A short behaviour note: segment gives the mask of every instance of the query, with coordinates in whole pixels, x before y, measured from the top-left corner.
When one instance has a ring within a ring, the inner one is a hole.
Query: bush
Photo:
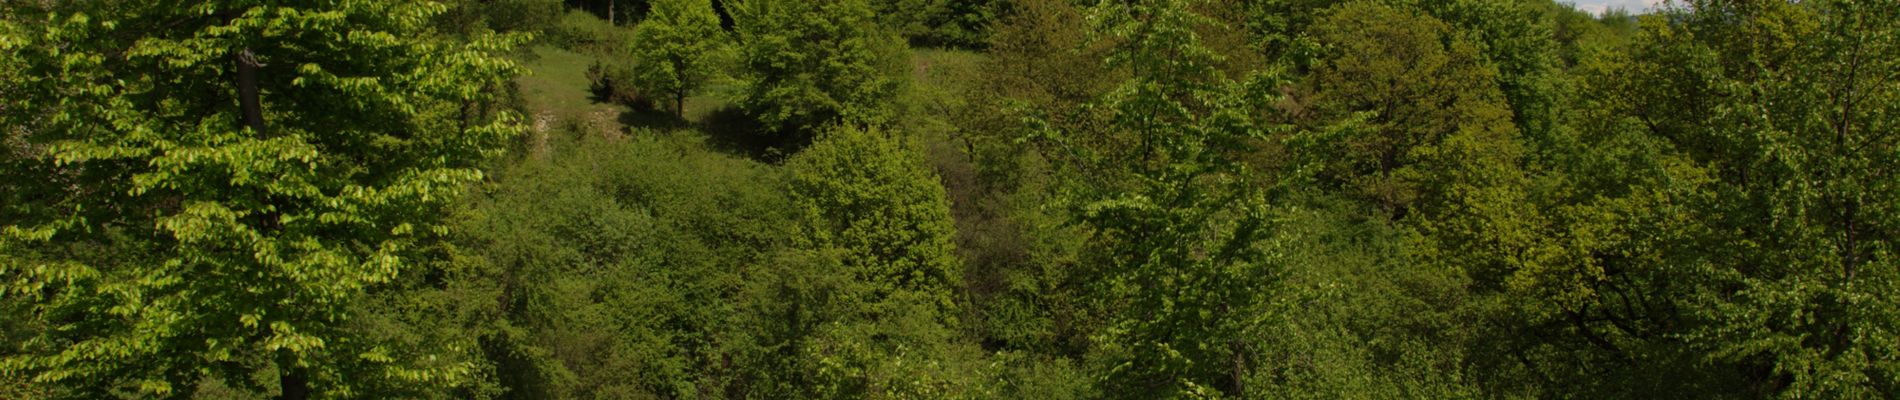
[[[445,32],[468,36],[488,31],[501,32],[541,32],[551,27],[562,14],[561,0],[449,0],[447,10],[433,18],[435,27]]]
[[[775,171],[766,166],[697,149],[690,143],[675,143],[666,133],[650,132],[622,140],[583,135],[558,140],[548,157],[531,159],[497,174],[489,189],[473,198],[456,217],[455,281],[448,286],[485,288],[462,301],[488,304],[477,323],[486,324],[489,363],[510,394],[530,398],[692,398],[692,394],[723,389],[731,376],[759,366],[726,366],[726,360],[753,358],[731,347],[750,342],[747,332],[733,330],[733,305],[747,302],[738,296],[746,278],[761,274],[796,226]]]
[[[618,54],[624,51],[632,40],[630,31],[612,25],[590,13],[571,9],[557,20],[552,28],[546,31],[544,40],[558,47],[577,52],[597,56],[606,56]]]
[[[640,111],[652,110],[656,108],[656,103],[652,96],[642,91],[637,82],[632,68],[628,66],[608,64],[597,61],[587,69],[587,76],[590,82],[590,91],[598,100],[627,106]]]
[[[919,46],[937,46],[972,49],[983,47],[989,34],[989,27],[994,18],[996,4],[991,0],[874,0],[874,5],[884,26]]]

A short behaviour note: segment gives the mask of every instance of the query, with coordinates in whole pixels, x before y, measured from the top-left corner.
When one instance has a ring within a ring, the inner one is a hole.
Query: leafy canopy
[[[718,16],[714,12],[711,0],[656,0],[649,15],[635,30],[633,44],[633,81],[642,91],[653,94],[664,94],[672,104],[677,117],[684,117],[685,98],[700,90],[719,74],[727,44],[725,31],[720,28]]]
[[[749,0],[733,5],[740,43],[740,76],[745,90],[736,103],[771,130],[779,133],[810,138],[826,125],[835,123],[877,125],[892,122],[892,103],[899,89],[906,55],[903,43],[877,23],[876,16],[865,0]]]
[[[441,4],[415,1],[347,2],[286,6],[247,1],[182,5],[159,2],[86,1],[43,5],[11,3],[0,20],[1,74],[0,125],[7,126],[8,173],[32,177],[7,184],[0,225],[0,297],[27,305],[8,317],[31,321],[35,334],[0,353],[0,373],[50,388],[56,397],[187,396],[208,378],[241,389],[299,395],[313,388],[328,396],[402,395],[459,384],[472,376],[469,360],[437,356],[438,349],[385,345],[353,323],[352,302],[415,268],[415,250],[441,232],[431,223],[441,205],[483,174],[475,165],[519,129],[512,114],[492,108],[493,92],[519,69],[495,54],[519,43],[515,38],[489,35],[453,42],[429,30],[431,17],[446,10]],[[280,377],[276,383],[254,381],[259,372]]]

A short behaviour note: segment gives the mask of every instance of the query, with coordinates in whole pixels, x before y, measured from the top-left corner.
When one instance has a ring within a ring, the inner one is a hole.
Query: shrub
[[[596,56],[606,56],[621,53],[631,41],[631,35],[628,30],[614,26],[594,15],[583,11],[570,10],[559,18],[551,29],[546,30],[544,40],[556,46],[573,51]]]
[[[587,76],[590,82],[590,91],[599,100],[628,106],[636,110],[651,110],[655,108],[655,103],[650,95],[640,89],[639,85],[635,85],[636,80],[633,68],[625,65],[606,64],[596,60],[587,70]]]

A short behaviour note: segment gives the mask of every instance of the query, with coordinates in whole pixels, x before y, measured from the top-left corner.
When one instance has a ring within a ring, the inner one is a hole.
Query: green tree
[[[437,29],[463,34],[477,34],[488,31],[503,32],[539,32],[553,27],[565,11],[561,0],[453,0],[443,2],[449,6],[449,10],[435,17]]]
[[[707,393],[770,393],[765,386],[742,378],[775,365],[748,345],[766,329],[748,323],[746,288],[782,271],[776,255],[787,247],[799,221],[789,212],[779,169],[669,140],[664,132],[644,132],[629,139],[556,138],[547,157],[528,159],[498,172],[493,184],[454,215],[456,238],[448,252],[454,267],[450,287],[465,288],[454,300],[478,311],[463,328],[483,336],[483,350],[494,371],[494,383],[514,398],[672,398]]]
[[[897,34],[907,38],[923,38],[929,36],[934,28],[930,25],[936,16],[948,13],[949,0],[873,0],[872,5],[880,17],[878,21],[881,25]]]
[[[658,0],[653,4],[651,14],[634,30],[633,57],[634,83],[644,92],[669,94],[677,117],[684,118],[684,106],[686,98],[706,85],[720,70],[726,45],[725,34],[709,0]]]
[[[646,16],[651,6],[651,0],[564,0],[565,4],[570,8],[582,10],[605,20],[615,26],[630,24],[637,22]]]
[[[1082,106],[1108,90],[1117,79],[1116,75],[1101,62],[1110,50],[1111,41],[1090,41],[1085,9],[1065,0],[1010,0],[1010,9],[990,39],[988,55],[981,66],[982,81],[967,96],[971,104],[959,119],[960,135],[970,147],[992,142],[995,150],[972,148],[972,156],[983,158],[980,168],[995,169],[1025,151],[1020,144],[1033,135],[1037,124],[1046,124],[1049,129],[1066,130],[1079,129],[1100,123],[1104,118]],[[1019,174],[1013,171],[987,172],[993,178]],[[1033,146],[1048,143],[1044,141],[1025,141]],[[1121,147],[1091,143],[1089,147]],[[1024,120],[1034,120],[1036,124],[1025,124]]]
[[[970,91],[965,96],[969,102],[954,120],[959,129],[951,133],[962,142],[975,175],[977,196],[957,197],[959,232],[967,238],[960,243],[968,272],[972,314],[981,314],[968,325],[983,332],[983,340],[1004,348],[1075,359],[1088,352],[1089,336],[1108,320],[1090,288],[1098,275],[1080,265],[1084,231],[1062,207],[1051,207],[1084,182],[1051,160],[1065,160],[1071,149],[1113,148],[1105,137],[1075,135],[1060,141],[1046,139],[1041,133],[1090,130],[1107,120],[1100,111],[1084,107],[1118,81],[1117,75],[1101,62],[1111,48],[1107,41],[1090,42],[1085,9],[1067,0],[1008,0],[1009,13],[1002,13]]]
[[[794,211],[804,215],[795,250],[787,259],[789,275],[775,280],[759,298],[772,303],[799,302],[793,309],[777,305],[763,307],[772,320],[794,322],[794,328],[778,332],[793,357],[780,378],[792,383],[803,397],[832,398],[904,398],[981,397],[983,368],[972,348],[956,339],[963,286],[962,264],[956,257],[955,228],[945,190],[914,146],[879,130],[847,127],[831,130],[786,163]]]
[[[840,249],[843,261],[859,280],[876,285],[865,302],[875,302],[904,291],[928,297],[931,305],[940,307],[946,317],[956,308],[956,293],[961,290],[963,276],[955,254],[954,229],[945,192],[934,172],[926,166],[917,151],[877,129],[836,128],[789,161],[794,208],[807,215],[810,225],[803,231],[807,247]]]
[[[912,44],[925,45],[971,47],[978,47],[982,45],[989,31],[995,4],[990,0],[870,0],[880,17],[879,22],[894,33],[910,40]]]
[[[1698,279],[1679,266],[1697,264],[1702,250],[1682,247],[1706,238],[1706,228],[1695,219],[1694,200],[1706,196],[1707,173],[1662,138],[1651,134],[1637,115],[1650,106],[1632,100],[1630,89],[1645,86],[1621,37],[1609,35],[1586,19],[1570,29],[1584,29],[1571,45],[1578,63],[1571,68],[1561,135],[1568,138],[1533,143],[1545,157],[1537,163],[1526,208],[1541,210],[1543,221],[1529,231],[1537,238],[1492,293],[1489,331],[1471,351],[1472,376],[1482,381],[1490,392],[1529,396],[1638,397],[1654,393],[1697,393],[1712,396],[1740,396],[1743,379],[1736,368],[1708,368],[1705,355],[1683,341],[1689,283]]]
[[[1639,62],[1630,69],[1639,77],[1631,86],[1634,117],[1655,136],[1667,140],[1673,149],[1707,169],[1706,196],[1692,198],[1700,222],[1710,230],[1679,248],[1701,256],[1680,265],[1692,272],[1693,289],[1684,307],[1695,325],[1682,335],[1712,360],[1733,364],[1745,372],[1752,393],[1796,397],[1882,397],[1900,393],[1900,347],[1891,339],[1900,333],[1900,305],[1892,294],[1900,290],[1900,274],[1893,248],[1900,221],[1897,217],[1900,138],[1891,134],[1900,106],[1900,87],[1893,86],[1893,74],[1900,66],[1889,54],[1900,51],[1900,8],[1892,2],[1691,1],[1663,13],[1667,21],[1649,20],[1636,46]]]
[[[1503,104],[1510,112],[1508,116],[1519,132],[1521,143],[1539,144],[1556,139],[1550,136],[1560,134],[1556,112],[1564,92],[1556,77],[1560,60],[1555,34],[1554,20],[1542,5],[1552,4],[1542,1],[1486,0],[1452,0],[1446,1],[1391,2],[1395,7],[1414,6],[1454,27],[1462,38],[1472,43],[1494,71],[1487,86],[1495,85],[1503,96]],[[1528,151],[1526,156],[1535,158],[1544,155]],[[1542,147],[1530,147],[1525,150],[1538,150]]]
[[[189,396],[207,381],[282,397],[422,396],[463,383],[473,375],[472,363],[451,350],[381,344],[353,312],[354,303],[415,268],[416,250],[442,233],[432,222],[443,203],[483,173],[474,166],[519,129],[512,114],[494,110],[491,95],[517,71],[515,64],[495,56],[518,41],[492,35],[454,42],[429,30],[430,19],[446,7],[427,1],[358,2],[281,6],[253,2],[183,5],[164,2],[87,1],[51,3],[8,3],[0,19],[1,75],[0,125],[6,126],[8,174],[27,179],[8,182],[0,221],[0,276],[5,300],[24,311],[7,318],[27,321],[33,335],[1,352],[0,375],[26,378],[58,397]]]
[[[1320,177],[1383,208],[1395,221],[1422,203],[1441,202],[1451,188],[1443,180],[1485,176],[1479,173],[1455,174],[1452,169],[1489,168],[1512,169],[1520,149],[1503,96],[1494,82],[1494,70],[1486,65],[1474,44],[1458,38],[1449,25],[1414,11],[1359,1],[1337,7],[1315,23],[1314,39],[1324,50],[1309,79],[1312,107],[1317,124],[1359,117],[1366,119],[1343,137],[1333,138],[1329,149],[1317,155],[1326,160]]]
[[[1896,304],[1886,298],[1894,283],[1891,266],[1892,219],[1891,208],[1894,140],[1874,127],[1891,124],[1894,90],[1880,74],[1895,71],[1895,63],[1874,55],[1894,51],[1897,17],[1889,3],[1745,1],[1741,2],[1690,2],[1645,19],[1627,48],[1600,49],[1580,67],[1575,144],[1554,147],[1553,168],[1536,202],[1553,211],[1549,255],[1516,271],[1507,282],[1517,331],[1498,343],[1526,369],[1525,387],[1543,386],[1543,393],[1611,397],[1692,391],[1713,396],[1760,397],[1878,397],[1895,395],[1892,342],[1865,338],[1893,336]]]
[[[1320,184],[1377,206],[1387,218],[1417,231],[1415,261],[1444,275],[1469,277],[1472,291],[1492,294],[1514,270],[1535,261],[1542,216],[1534,209],[1527,209],[1529,176],[1522,161],[1523,149],[1510,111],[1489,67],[1474,45],[1459,38],[1451,26],[1413,10],[1362,2],[1339,5],[1316,23],[1316,42],[1322,46],[1322,55],[1309,79],[1313,92],[1311,101],[1321,124],[1355,121],[1338,135],[1308,137],[1310,151],[1300,155],[1317,164]],[[1440,312],[1450,312],[1464,306],[1452,297],[1429,302]],[[1464,284],[1439,282],[1457,287]]]
[[[741,74],[745,92],[738,102],[750,114],[778,133],[809,138],[825,125],[836,123],[880,125],[891,121],[892,103],[899,89],[906,56],[901,41],[877,25],[873,9],[863,0],[751,0],[736,4],[734,12],[739,34]]]
[[[1256,322],[1273,317],[1264,288],[1273,274],[1261,242],[1271,228],[1266,218],[1266,192],[1271,174],[1255,174],[1236,159],[1273,128],[1258,120],[1273,80],[1261,75],[1238,81],[1227,78],[1217,67],[1222,57],[1201,44],[1197,27],[1217,22],[1193,11],[1195,1],[1161,0],[1132,2],[1103,1],[1088,12],[1094,39],[1113,45],[1105,65],[1128,77],[1091,103],[1109,113],[1111,123],[1100,131],[1046,132],[1048,140],[1083,142],[1103,135],[1121,138],[1124,148],[1089,152],[1083,157],[1066,157],[1066,169],[1096,171],[1092,185],[1071,195],[1078,221],[1087,226],[1092,257],[1104,280],[1096,284],[1112,316],[1110,325],[1094,336],[1102,393],[1115,397],[1152,398],[1183,396],[1246,395],[1241,383],[1252,362],[1244,336]]]
[[[1354,1],[1330,8],[1316,18],[1310,28],[1314,59],[1299,102],[1287,105],[1295,122],[1321,134],[1289,136],[1293,158],[1314,168],[1316,189],[1360,201],[1370,215],[1382,220],[1360,229],[1396,229],[1396,234],[1382,237],[1407,250],[1369,266],[1343,265],[1372,270],[1372,275],[1336,278],[1389,297],[1378,299],[1349,295],[1337,297],[1378,310],[1376,324],[1344,319],[1350,332],[1370,338],[1363,349],[1370,357],[1433,375],[1427,378],[1393,382],[1400,388],[1443,396],[1461,391],[1471,383],[1458,372],[1479,369],[1492,360],[1471,357],[1488,351],[1495,322],[1511,319],[1498,295],[1515,272],[1545,261],[1544,215],[1531,204],[1530,182],[1518,129],[1494,67],[1467,34],[1417,8]],[[1386,268],[1406,272],[1386,274]]]

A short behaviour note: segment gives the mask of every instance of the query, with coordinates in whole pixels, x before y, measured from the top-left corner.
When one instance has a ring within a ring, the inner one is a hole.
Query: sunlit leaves
[[[35,50],[11,54],[20,73],[3,74],[10,93],[0,103],[0,120],[21,131],[24,147],[9,141],[7,152],[23,152],[23,173],[39,174],[20,191],[30,208],[10,209],[0,244],[9,284],[28,285],[30,316],[46,326],[21,353],[6,353],[7,373],[29,373],[38,384],[80,397],[119,391],[157,395],[191,390],[207,379],[248,388],[257,370],[304,375],[338,396],[421,389],[387,381],[450,386],[468,375],[467,366],[410,364],[423,349],[360,359],[360,349],[376,348],[341,325],[354,299],[410,269],[416,245],[429,239],[416,231],[465,186],[483,176],[473,167],[516,131],[515,118],[492,110],[495,91],[518,67],[495,56],[520,38],[487,36],[458,43],[429,32],[430,17],[445,8],[432,2],[374,2],[295,7],[229,4],[184,9],[163,4],[92,2],[74,5],[8,5],[5,46]],[[235,54],[254,53],[259,69],[264,130],[239,125]],[[214,369],[194,365],[200,357],[226,364]]]
[[[650,15],[635,29],[633,45],[633,70],[636,84],[651,97],[664,97],[672,103],[678,117],[684,118],[684,104],[686,97],[693,94],[709,83],[725,65],[728,41],[710,0],[658,0],[653,3]]]
[[[739,3],[735,11],[738,28],[740,75],[746,91],[737,103],[771,130],[809,138],[831,123],[880,125],[893,121],[891,104],[900,87],[905,51],[897,37],[876,24],[876,17],[866,0],[752,0]]]

